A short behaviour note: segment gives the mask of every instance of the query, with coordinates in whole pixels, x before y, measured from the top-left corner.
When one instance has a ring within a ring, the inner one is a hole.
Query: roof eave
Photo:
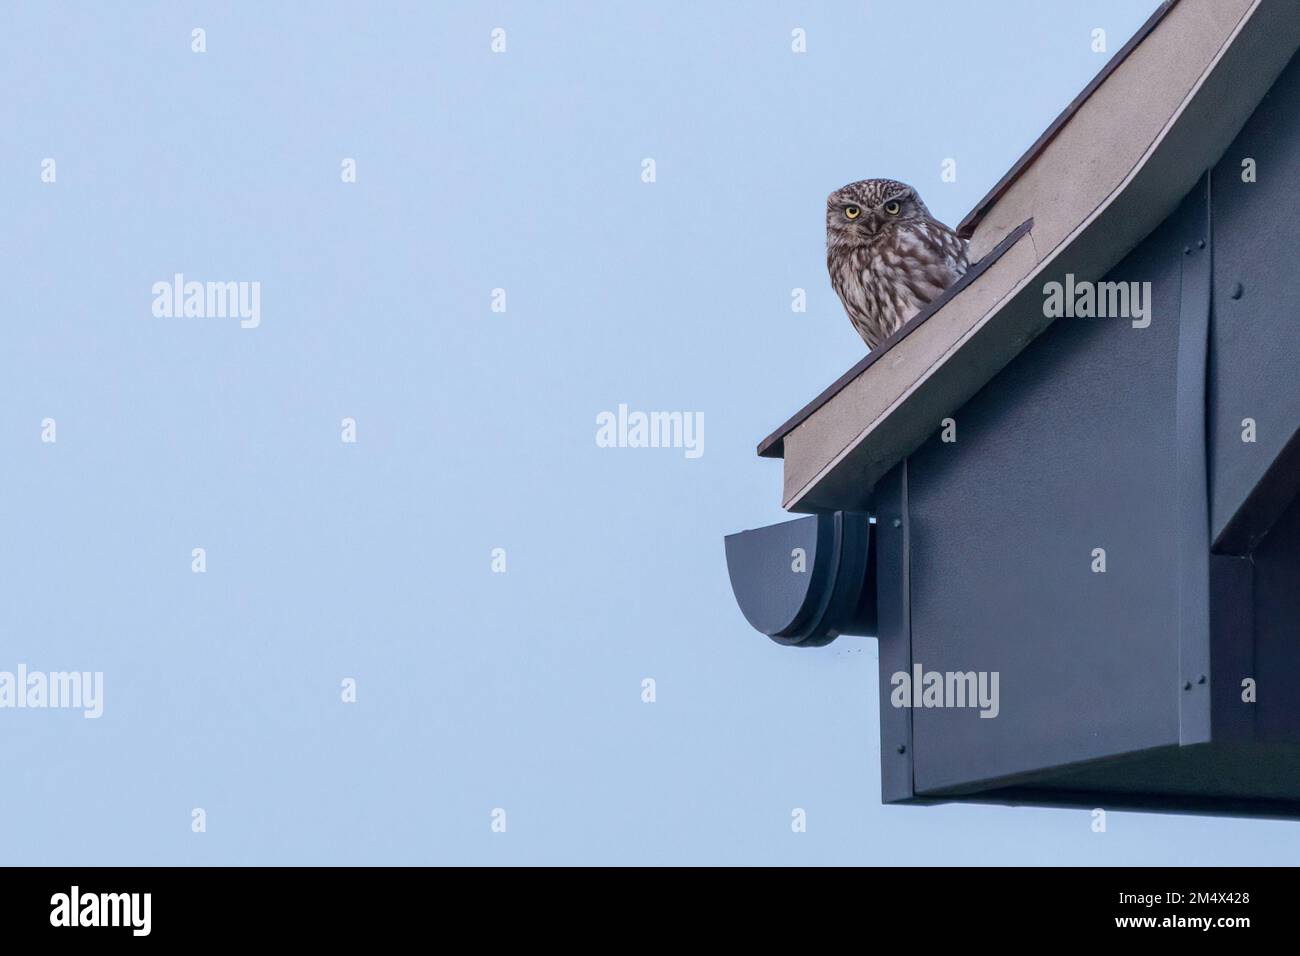
[[[1031,152],[995,198],[979,207],[972,249],[987,266],[957,286],[854,367],[759,446],[759,455],[786,458],[783,506],[795,512],[865,508],[874,482],[930,435],[943,415],[954,412],[1049,324],[1035,293],[1044,273],[1073,272],[1079,278],[1100,278],[1169,214],[1202,173],[1217,160],[1300,44],[1288,0],[1184,0],[1162,5],[1124,59],[1128,66],[1107,70],[1072,107],[1041,146]],[[1070,182],[1068,189],[1050,189],[1044,184],[1070,178],[1072,164],[1087,171],[1093,181]],[[1116,162],[1116,135],[1129,137],[1118,144],[1137,157]],[[1167,89],[1152,89],[1153,78],[1167,78]],[[1026,212],[1045,220],[1029,229]]]

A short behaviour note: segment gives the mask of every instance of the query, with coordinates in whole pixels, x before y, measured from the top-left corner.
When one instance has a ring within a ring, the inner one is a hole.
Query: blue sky
[[[1155,2],[662,3],[15,4],[0,35],[0,79],[19,93],[0,102],[0,198],[11,220],[0,259],[10,306],[0,333],[5,494],[0,497],[0,670],[103,671],[103,717],[87,721],[76,710],[0,710],[6,864],[583,863],[1150,864],[1292,862],[1300,842],[1292,823],[1118,813],[1095,835],[1087,811],[879,805],[875,641],[844,638],[821,650],[783,649],[748,629],[729,592],[721,536],[779,519],[780,464],[755,458],[756,443],[863,354],[824,274],[824,196],[850,180],[883,175],[913,183],[937,217],[955,224],[1105,62],[1090,34],[1104,27],[1113,53],[1154,8]],[[234,319],[154,317],[150,287],[178,272],[193,280],[260,282],[260,326],[243,330]],[[619,407],[703,413],[705,451],[596,447],[596,415]],[[790,311],[794,287],[807,289],[807,313]],[[791,809],[806,809],[807,833],[791,832]],[[807,54],[791,53],[793,28],[807,31]],[[340,441],[342,418],[356,419],[357,442]],[[957,182],[939,181],[945,158],[957,160]],[[207,572],[191,572],[193,548],[206,549]],[[492,809],[506,810],[507,832],[491,832]],[[341,182],[343,159],[356,159],[357,182]],[[206,30],[206,53],[191,52],[193,28]],[[490,52],[495,27],[506,30],[506,53]],[[356,703],[340,700],[345,677],[357,681]],[[43,419],[57,422],[57,442],[41,442]],[[56,182],[41,182],[43,159],[56,159]],[[641,702],[644,678],[656,680],[656,703]],[[506,573],[492,573],[494,548],[506,549]],[[205,810],[206,832],[191,831],[192,809]],[[506,312],[490,310],[495,288],[506,289]],[[643,159],[655,159],[656,182],[641,181]]]

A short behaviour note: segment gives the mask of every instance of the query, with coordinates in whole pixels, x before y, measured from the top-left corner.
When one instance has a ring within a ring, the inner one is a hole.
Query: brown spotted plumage
[[[827,202],[827,264],[832,284],[856,330],[872,350],[965,273],[968,267],[967,243],[941,222],[935,220],[912,187],[894,180],[874,179],[852,183],[829,195]]]

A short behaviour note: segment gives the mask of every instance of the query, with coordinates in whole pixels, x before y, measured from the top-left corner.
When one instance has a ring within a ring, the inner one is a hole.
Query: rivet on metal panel
[[[1197,247],[1200,249],[1204,249],[1206,246],[1206,240],[1202,238],[1202,239],[1198,240]]]
[[[901,518],[894,518],[892,522],[893,527],[897,528],[901,527]]]
[[[1205,674],[1201,674],[1198,679],[1197,683],[1203,685],[1207,682],[1207,677]]]
[[[904,754],[906,751],[906,745],[900,744],[897,748],[897,752],[900,754]]]
[[[1237,282],[1233,284],[1230,294],[1232,299],[1237,300],[1242,297],[1244,290],[1242,283]]]
[[[1185,681],[1183,684],[1183,690],[1186,691],[1191,689],[1192,685],[1190,681]]]

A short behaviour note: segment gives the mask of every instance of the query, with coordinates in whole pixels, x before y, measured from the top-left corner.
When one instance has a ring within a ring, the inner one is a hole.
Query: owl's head
[[[828,242],[832,244],[848,244],[869,241],[879,234],[890,231],[899,225],[931,218],[929,211],[913,188],[903,183],[888,179],[869,179],[849,184],[833,192],[827,199],[827,220]]]

